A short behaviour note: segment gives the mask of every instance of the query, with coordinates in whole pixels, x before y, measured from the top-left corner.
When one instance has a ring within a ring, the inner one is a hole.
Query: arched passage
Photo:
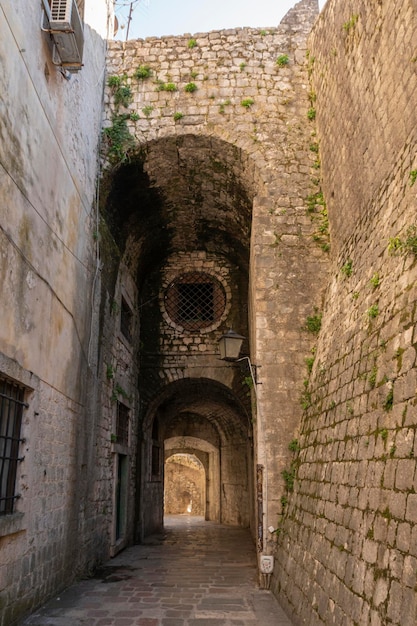
[[[140,483],[141,497],[138,502],[139,535],[144,536],[163,528],[163,503],[164,465],[162,455],[157,471],[153,474],[152,454],[155,444],[165,451],[165,457],[178,453],[193,454],[200,460],[206,471],[206,519],[234,525],[249,526],[251,521],[252,495],[252,436],[248,413],[234,393],[224,385],[209,379],[192,379],[186,378],[167,385],[151,405],[144,423],[142,454],[142,473]],[[158,423],[158,442],[154,439],[155,423]]]
[[[205,517],[206,507],[206,471],[204,465],[194,453],[190,451],[181,451],[167,452],[167,449],[165,453],[164,474],[164,520],[167,515],[185,515]]]
[[[114,273],[105,275],[110,294],[123,293],[122,310],[131,309],[131,342],[135,356],[140,400],[136,482],[136,538],[140,540],[163,526],[163,483],[164,455],[173,441],[185,438],[201,442],[190,447],[191,453],[207,458],[206,517],[226,523],[249,526],[254,519],[252,489],[253,481],[251,395],[247,382],[248,372],[219,361],[216,348],[220,336],[231,327],[249,338],[251,330],[249,316],[249,273],[251,227],[253,200],[264,185],[250,157],[238,147],[217,138],[189,135],[161,138],[144,145],[130,161],[112,172],[107,181],[106,200],[103,210],[108,228],[107,235],[117,246],[103,246],[114,266]],[[249,354],[249,339],[244,346],[245,354]]]

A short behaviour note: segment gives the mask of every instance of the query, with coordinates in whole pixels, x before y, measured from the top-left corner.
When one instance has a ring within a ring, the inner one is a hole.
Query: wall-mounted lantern
[[[236,362],[247,360],[250,372],[254,385],[257,385],[256,366],[251,363],[249,356],[246,356],[239,358],[240,351],[245,337],[237,333],[234,330],[230,329],[224,334],[223,334],[219,340],[220,359],[225,361]],[[254,388],[255,392],[256,395],[256,388]]]
[[[219,341],[220,357],[222,360],[231,361],[236,361],[238,360],[243,341],[244,341],[245,337],[236,333],[234,330],[230,329],[224,334],[223,334]]]

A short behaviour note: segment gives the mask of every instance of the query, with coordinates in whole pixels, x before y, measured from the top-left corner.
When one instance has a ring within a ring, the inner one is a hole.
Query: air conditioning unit
[[[82,66],[83,47],[84,43],[83,23],[80,16],[76,0],[49,0],[50,7],[49,14],[49,31],[52,36],[63,68],[70,72],[76,72],[80,70]]]

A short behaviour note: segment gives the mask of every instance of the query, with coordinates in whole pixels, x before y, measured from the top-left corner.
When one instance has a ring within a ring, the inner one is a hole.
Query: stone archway
[[[202,439],[194,437],[175,436],[165,440],[165,459],[172,455],[184,453],[192,455],[198,459],[204,469],[205,475],[205,479],[204,494],[205,498],[204,507],[204,516],[206,520],[211,521],[220,522],[220,456],[218,448],[214,445]]]
[[[183,451],[179,452],[175,451],[166,455],[164,467],[164,520],[167,515],[184,515],[205,517],[206,505],[206,472],[203,464],[193,452]]]
[[[111,234],[120,252],[119,282],[125,285],[133,280],[137,299],[131,310],[137,331],[138,386],[141,402],[139,421],[140,442],[138,447],[136,535],[138,539],[161,528],[163,521],[163,453],[165,440],[174,437],[192,437],[215,447],[218,458],[218,487],[209,486],[208,519],[249,526],[254,520],[252,496],[253,469],[252,448],[251,393],[245,382],[248,373],[218,361],[217,344],[221,335],[232,326],[248,338],[250,333],[248,297],[252,210],[255,197],[265,187],[260,174],[248,154],[240,148],[219,138],[190,134],[162,138],[148,143],[127,163],[112,173],[104,211]],[[249,338],[244,346],[244,353],[249,354]],[[126,278],[120,278],[122,269]]]
[[[152,474],[152,456],[155,445],[164,450],[164,459],[176,453],[195,455],[204,467],[206,477],[205,486],[205,519],[233,525],[250,526],[253,506],[252,467],[253,463],[252,434],[248,413],[232,390],[217,382],[207,378],[192,379],[184,378],[166,386],[152,404],[144,424],[142,455],[142,468],[138,516],[140,536],[144,536],[160,530],[163,524],[164,466],[162,455],[157,473]],[[158,440],[153,439],[158,430]]]

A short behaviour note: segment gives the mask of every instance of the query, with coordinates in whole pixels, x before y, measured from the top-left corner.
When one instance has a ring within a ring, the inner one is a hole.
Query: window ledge
[[[130,447],[116,442],[112,442],[111,447],[111,448],[112,453],[120,454],[128,456],[130,453]]]
[[[2,537],[20,532],[25,529],[23,522],[24,514],[19,512],[16,513],[0,516],[0,537]]]

